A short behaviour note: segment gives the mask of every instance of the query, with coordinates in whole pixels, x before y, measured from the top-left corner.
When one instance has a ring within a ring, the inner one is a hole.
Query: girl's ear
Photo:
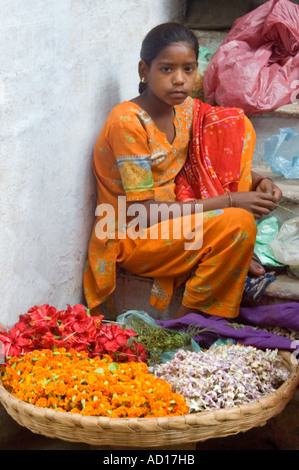
[[[147,63],[143,60],[140,60],[139,64],[138,69],[140,80],[143,83],[147,83],[148,71],[148,67]]]

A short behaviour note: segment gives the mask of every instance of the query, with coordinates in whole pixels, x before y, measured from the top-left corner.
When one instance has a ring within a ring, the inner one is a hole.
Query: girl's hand
[[[277,202],[281,199],[282,195],[282,194],[281,190],[277,187],[271,179],[263,179],[259,184],[256,189],[257,192],[260,192],[272,194],[276,199]]]
[[[256,191],[251,191],[247,192],[237,192],[233,193],[234,203],[235,207],[242,208],[252,213],[256,219],[260,219],[264,215],[268,214],[277,207],[277,200],[275,196],[266,192]]]

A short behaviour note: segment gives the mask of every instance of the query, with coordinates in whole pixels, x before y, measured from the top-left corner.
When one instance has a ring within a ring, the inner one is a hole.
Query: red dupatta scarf
[[[240,175],[240,169],[241,159],[244,141],[244,114],[243,110],[238,108],[214,107],[195,99],[194,103],[193,136],[190,142],[188,158],[184,166],[176,178],[176,191],[177,199],[181,201],[185,201],[197,199],[204,199],[220,195],[229,192],[234,192],[238,190],[238,186]]]

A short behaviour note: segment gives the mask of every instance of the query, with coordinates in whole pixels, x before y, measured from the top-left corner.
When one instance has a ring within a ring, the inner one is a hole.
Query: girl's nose
[[[173,79],[173,83],[176,84],[180,85],[185,83],[185,80],[184,75],[182,71],[176,71],[178,72],[174,75]]]

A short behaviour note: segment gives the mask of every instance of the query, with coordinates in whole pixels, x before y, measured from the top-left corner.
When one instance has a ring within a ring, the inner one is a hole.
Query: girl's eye
[[[171,67],[167,66],[165,66],[161,68],[162,72],[166,73],[171,72],[172,68],[171,70]]]
[[[195,67],[193,66],[186,66],[185,68],[185,72],[190,73],[194,71],[195,69]]]

